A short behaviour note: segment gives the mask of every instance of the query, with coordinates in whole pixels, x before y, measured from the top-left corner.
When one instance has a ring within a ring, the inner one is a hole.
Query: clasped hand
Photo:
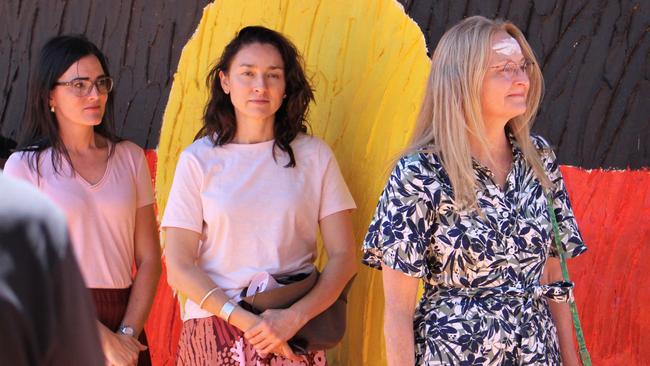
[[[259,354],[264,357],[270,353],[276,353],[295,361],[300,361],[302,358],[294,354],[290,347],[288,346],[287,341],[297,333],[300,328],[304,325],[299,315],[289,309],[282,310],[270,309],[260,314],[262,320],[244,333],[245,338],[250,342]]]
[[[131,336],[113,333],[106,333],[103,339],[103,349],[105,356],[105,364],[113,366],[133,366],[137,365],[139,353],[147,349],[147,347],[143,345],[136,339]]]

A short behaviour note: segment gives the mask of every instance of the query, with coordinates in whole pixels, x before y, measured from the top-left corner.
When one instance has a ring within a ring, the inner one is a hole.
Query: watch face
[[[132,337],[134,335],[134,331],[132,327],[128,326],[122,326],[118,329],[118,333],[124,334]]]

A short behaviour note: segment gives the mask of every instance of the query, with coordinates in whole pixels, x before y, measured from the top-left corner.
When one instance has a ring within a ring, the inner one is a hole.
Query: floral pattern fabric
[[[433,153],[416,153],[402,158],[395,167],[381,196],[363,245],[363,263],[375,268],[387,266],[424,281],[424,293],[416,309],[414,321],[416,365],[561,365],[559,347],[547,300],[567,302],[571,297],[571,283],[562,282],[540,286],[540,280],[547,257],[559,255],[554,248],[552,226],[547,208],[547,199],[542,186],[527,163],[514,138],[509,136],[513,153],[513,164],[503,190],[494,183],[492,172],[474,161],[478,203],[483,215],[471,210],[456,210],[450,182],[438,156]],[[532,136],[533,142],[539,150],[548,175],[553,183],[551,195],[566,258],[577,256],[586,250],[577,226],[555,155],[541,137]]]

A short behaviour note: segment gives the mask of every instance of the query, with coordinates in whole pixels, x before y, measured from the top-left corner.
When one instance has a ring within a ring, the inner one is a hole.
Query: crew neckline
[[[271,139],[271,140],[253,143],[237,143],[231,142],[224,145],[222,146],[226,148],[239,149],[249,149],[247,150],[255,149],[264,148],[274,144],[275,143],[275,139]]]

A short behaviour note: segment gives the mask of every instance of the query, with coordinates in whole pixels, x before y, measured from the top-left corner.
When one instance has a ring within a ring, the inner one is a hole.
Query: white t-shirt
[[[197,255],[198,264],[229,297],[238,300],[241,290],[249,285],[252,276],[260,271],[275,275],[295,274],[311,271],[317,253],[316,238],[319,220],[331,214],[356,207],[342,176],[332,151],[324,142],[317,138],[300,134],[291,144],[296,162],[293,168],[284,167],[289,160],[288,155],[276,148],[277,163],[272,156],[273,140],[254,144],[227,144],[216,148],[206,136],[196,141],[181,153],[161,225],[162,228],[175,227],[194,231],[202,235]],[[199,308],[197,304],[187,299],[183,320],[212,316],[212,314]]]
[[[28,157],[31,153],[21,152],[13,153],[6,162],[4,173],[26,180],[41,190],[64,211],[69,227],[74,253],[81,270],[87,288],[126,288],[132,285],[132,271],[135,254],[135,218],[137,209],[154,203],[153,189],[148,166],[143,150],[132,142],[124,141],[116,144],[114,153],[109,158],[104,176],[96,184],[91,185],[78,174],[71,175],[71,168],[66,159],[62,156],[62,169],[55,175],[51,160],[52,149],[48,148],[42,152],[39,159],[40,177],[28,167]]]

